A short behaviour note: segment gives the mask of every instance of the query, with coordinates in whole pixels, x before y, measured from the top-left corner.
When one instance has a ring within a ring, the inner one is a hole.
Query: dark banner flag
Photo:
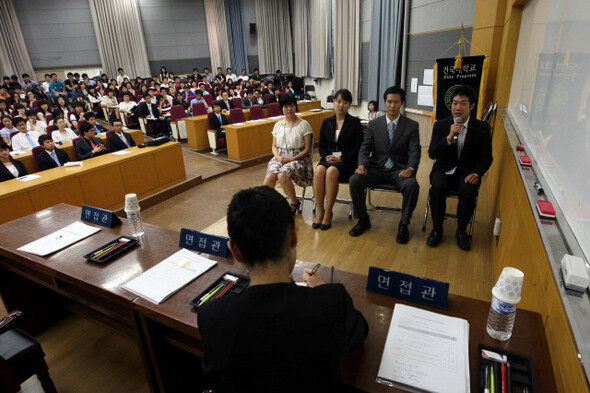
[[[474,88],[478,95],[477,105],[470,115],[480,119],[486,103],[481,102],[485,93],[485,83],[487,76],[487,63],[486,56],[471,56],[462,58],[462,64],[461,68],[455,69],[455,58],[436,59],[433,92],[434,103],[435,105],[433,113],[435,120],[439,120],[451,116],[451,96],[453,89],[460,85],[468,85]]]

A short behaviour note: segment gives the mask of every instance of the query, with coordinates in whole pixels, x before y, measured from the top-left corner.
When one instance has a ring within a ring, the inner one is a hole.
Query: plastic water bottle
[[[131,234],[135,238],[142,241],[145,233],[143,225],[142,216],[141,218],[140,208],[136,194],[125,194],[125,210],[127,217]]]
[[[492,290],[492,300],[488,316],[486,329],[488,334],[493,338],[502,341],[507,341],[511,337],[516,314],[517,305],[521,299],[521,293],[524,275],[520,270],[510,267],[503,268],[503,270],[496,284]]]

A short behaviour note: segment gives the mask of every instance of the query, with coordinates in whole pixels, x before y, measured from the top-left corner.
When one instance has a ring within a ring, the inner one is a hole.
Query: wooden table
[[[84,160],[83,166],[67,167],[60,167],[36,173],[40,178],[25,182],[14,179],[0,183],[0,224],[63,202],[78,206],[85,204],[112,210],[123,207],[125,193],[135,193],[141,199],[186,180],[181,144],[177,142],[169,142],[159,146],[142,148],[134,147],[124,150],[132,152],[130,154],[118,155],[112,153]]]
[[[208,140],[207,131],[209,129],[208,116],[206,115],[202,115],[200,116],[196,116],[184,118],[186,126],[188,147],[197,150],[210,148]],[[298,104],[298,108],[300,112],[304,112],[310,109],[317,109],[321,108],[321,100],[313,100],[311,101],[300,101]],[[243,110],[246,120],[250,120],[250,110]],[[266,118],[269,116],[268,109],[264,107],[263,111]]]
[[[120,235],[128,235],[127,223],[113,229],[105,229],[94,235],[48,257],[42,258],[16,251],[18,247],[76,221],[80,216],[80,208],[61,204],[46,210],[0,226],[0,278],[0,290],[9,310],[18,308],[26,312],[28,326],[36,327],[39,322],[46,321],[51,304],[66,304],[69,309],[85,313],[94,319],[135,339],[140,349],[149,381],[153,392],[199,391],[202,387],[199,375],[202,345],[197,323],[197,311],[187,303],[226,271],[246,274],[244,266],[228,258],[210,257],[218,261],[218,265],[191,283],[160,305],[153,304],[122,289],[123,284],[178,250],[179,233],[146,224],[146,240],[143,246],[105,265],[97,265],[83,260],[81,256]],[[467,319],[470,324],[469,355],[472,392],[476,392],[477,345],[484,344],[527,355],[532,359],[538,392],[555,392],[555,385],[541,315],[524,310],[518,310],[512,338],[504,343],[491,339],[484,328],[490,303],[450,294],[446,311],[421,307],[435,312]],[[343,379],[349,385],[366,392],[401,392],[375,382],[394,305],[398,303],[408,303],[365,291],[367,276],[336,270],[333,281],[344,284],[357,307],[363,314],[369,325],[369,335],[366,341],[355,347],[345,356],[341,368]],[[302,269],[312,264],[298,263],[293,274],[295,280],[300,280]],[[329,268],[323,265],[320,271],[325,278],[330,278]]]
[[[225,126],[228,158],[239,162],[261,157],[272,154],[272,131],[276,123],[279,119],[277,118],[269,119],[238,124],[230,124]],[[318,143],[321,125],[324,119],[334,115],[334,110],[324,110],[320,112],[303,112],[299,113],[299,117],[308,121],[314,133],[314,142]]]
[[[22,162],[25,167],[29,173],[33,173],[38,172],[32,154],[32,150],[27,150],[24,154],[20,154],[12,157]],[[65,141],[62,145],[56,146],[65,151],[69,156],[71,161],[77,161],[74,150],[72,141]],[[141,130],[124,130],[131,135],[136,144],[137,145],[144,144],[144,139],[143,134]],[[106,132],[95,135],[100,138],[106,144]]]

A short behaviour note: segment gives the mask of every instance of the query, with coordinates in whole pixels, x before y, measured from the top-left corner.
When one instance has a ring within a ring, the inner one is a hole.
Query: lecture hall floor
[[[303,214],[296,217],[299,235],[298,258],[305,261],[316,262],[359,273],[367,274],[370,265],[449,282],[451,293],[488,301],[493,283],[489,239],[492,227],[489,217],[487,182],[485,176],[480,193],[471,251],[464,252],[457,248],[454,239],[456,223],[446,221],[443,242],[435,249],[427,247],[425,243],[432,226],[430,218],[424,233],[421,229],[429,184],[428,177],[432,163],[424,148],[418,178],[421,188],[420,197],[410,227],[410,242],[406,246],[395,243],[399,214],[387,212],[371,212],[371,229],[358,238],[352,238],[347,233],[356,221],[348,218],[349,205],[336,204],[332,228],[324,232],[310,228],[313,217],[311,201],[305,201]],[[72,314],[37,337],[44,348],[51,375],[59,392],[94,393],[100,385],[100,390],[114,393],[149,392],[140,358],[134,343],[104,327]],[[240,189],[261,184],[266,172],[266,162],[221,175],[143,211],[144,222],[176,230],[184,227],[219,234],[226,234],[225,212],[232,195]],[[231,164],[216,161],[206,169],[201,166],[209,161],[185,151],[184,156],[188,171],[200,170],[204,178],[232,168]],[[383,204],[401,205],[401,195],[380,192],[374,199]],[[29,380],[23,388],[24,393],[42,391],[35,380]],[[345,185],[340,190],[340,195],[346,199],[350,196]],[[449,200],[448,209],[455,210],[455,202]],[[318,161],[317,150],[314,162]]]

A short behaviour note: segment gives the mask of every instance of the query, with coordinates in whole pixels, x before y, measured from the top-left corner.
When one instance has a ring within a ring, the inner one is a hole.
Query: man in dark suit
[[[107,149],[100,138],[95,137],[95,130],[93,126],[90,122],[85,122],[80,125],[80,132],[83,137],[74,143],[74,149],[76,157],[80,161],[108,153]]]
[[[223,134],[226,132],[223,128],[224,125],[229,124],[228,118],[225,114],[221,113],[221,106],[220,102],[213,102],[213,113],[209,117],[209,125],[211,130],[217,131],[217,135],[218,139]]]
[[[202,368],[209,385],[226,392],[345,392],[340,373],[340,364],[344,353],[367,337],[368,326],[362,314],[357,310],[343,285],[325,283],[319,271],[312,275],[311,269],[304,269],[303,278],[309,287],[302,287],[291,283],[290,275],[296,262],[297,230],[289,204],[281,194],[266,186],[242,190],[232,198],[227,215],[229,240],[228,245],[237,261],[247,267],[251,281],[249,286],[240,293],[222,297],[201,305],[197,317],[204,348]]]
[[[404,244],[409,241],[409,235],[408,226],[418,198],[419,186],[416,180],[416,174],[420,160],[421,150],[418,123],[400,114],[400,110],[405,100],[405,91],[397,86],[387,88],[383,96],[387,112],[385,116],[378,117],[370,122],[359,153],[358,167],[349,180],[350,193],[352,198],[355,216],[360,221],[348,232],[352,236],[358,236],[371,226],[365,203],[366,195],[366,188],[382,183],[392,184],[398,188],[403,196],[401,219],[398,226],[397,243]]]
[[[145,101],[139,105],[139,117],[144,118],[148,124],[151,124],[153,131],[156,135],[160,135],[163,129],[162,124],[163,116],[161,116],[158,107],[159,105]]]
[[[457,207],[458,224],[456,235],[458,247],[466,251],[470,249],[470,239],[466,232],[466,228],[475,208],[475,203],[482,177],[489,168],[493,160],[490,130],[489,124],[470,116],[470,112],[475,108],[477,94],[473,88],[464,85],[456,88],[452,94],[452,117],[437,121],[434,125],[429,151],[429,157],[435,160],[430,176],[430,203],[434,228],[427,239],[427,246],[436,247],[442,239],[444,218],[446,207],[446,199],[452,190],[458,193],[459,200]]]
[[[44,151],[39,154],[36,158],[37,168],[41,171],[61,166],[66,163],[70,161],[68,154],[64,151],[55,147],[55,145],[52,139],[49,135],[41,135],[38,139],[39,145],[43,147]]]
[[[91,124],[94,129],[96,134],[107,131],[108,130],[104,127],[97,121],[96,116],[93,112],[86,112],[84,115],[84,119],[89,123]]]
[[[256,103],[253,97],[253,93],[252,90],[248,90],[246,96],[246,98],[242,99],[242,109],[250,109],[251,106],[256,105]]]
[[[229,112],[233,107],[234,109],[234,104],[232,100],[229,100],[228,92],[224,91],[221,95],[223,100],[219,101],[221,108],[223,112],[227,111]]]
[[[136,146],[135,142],[129,133],[123,132],[123,127],[121,119],[113,119],[112,123],[114,132],[109,135],[107,139],[110,147],[110,151],[112,152],[125,149],[131,147]]]

